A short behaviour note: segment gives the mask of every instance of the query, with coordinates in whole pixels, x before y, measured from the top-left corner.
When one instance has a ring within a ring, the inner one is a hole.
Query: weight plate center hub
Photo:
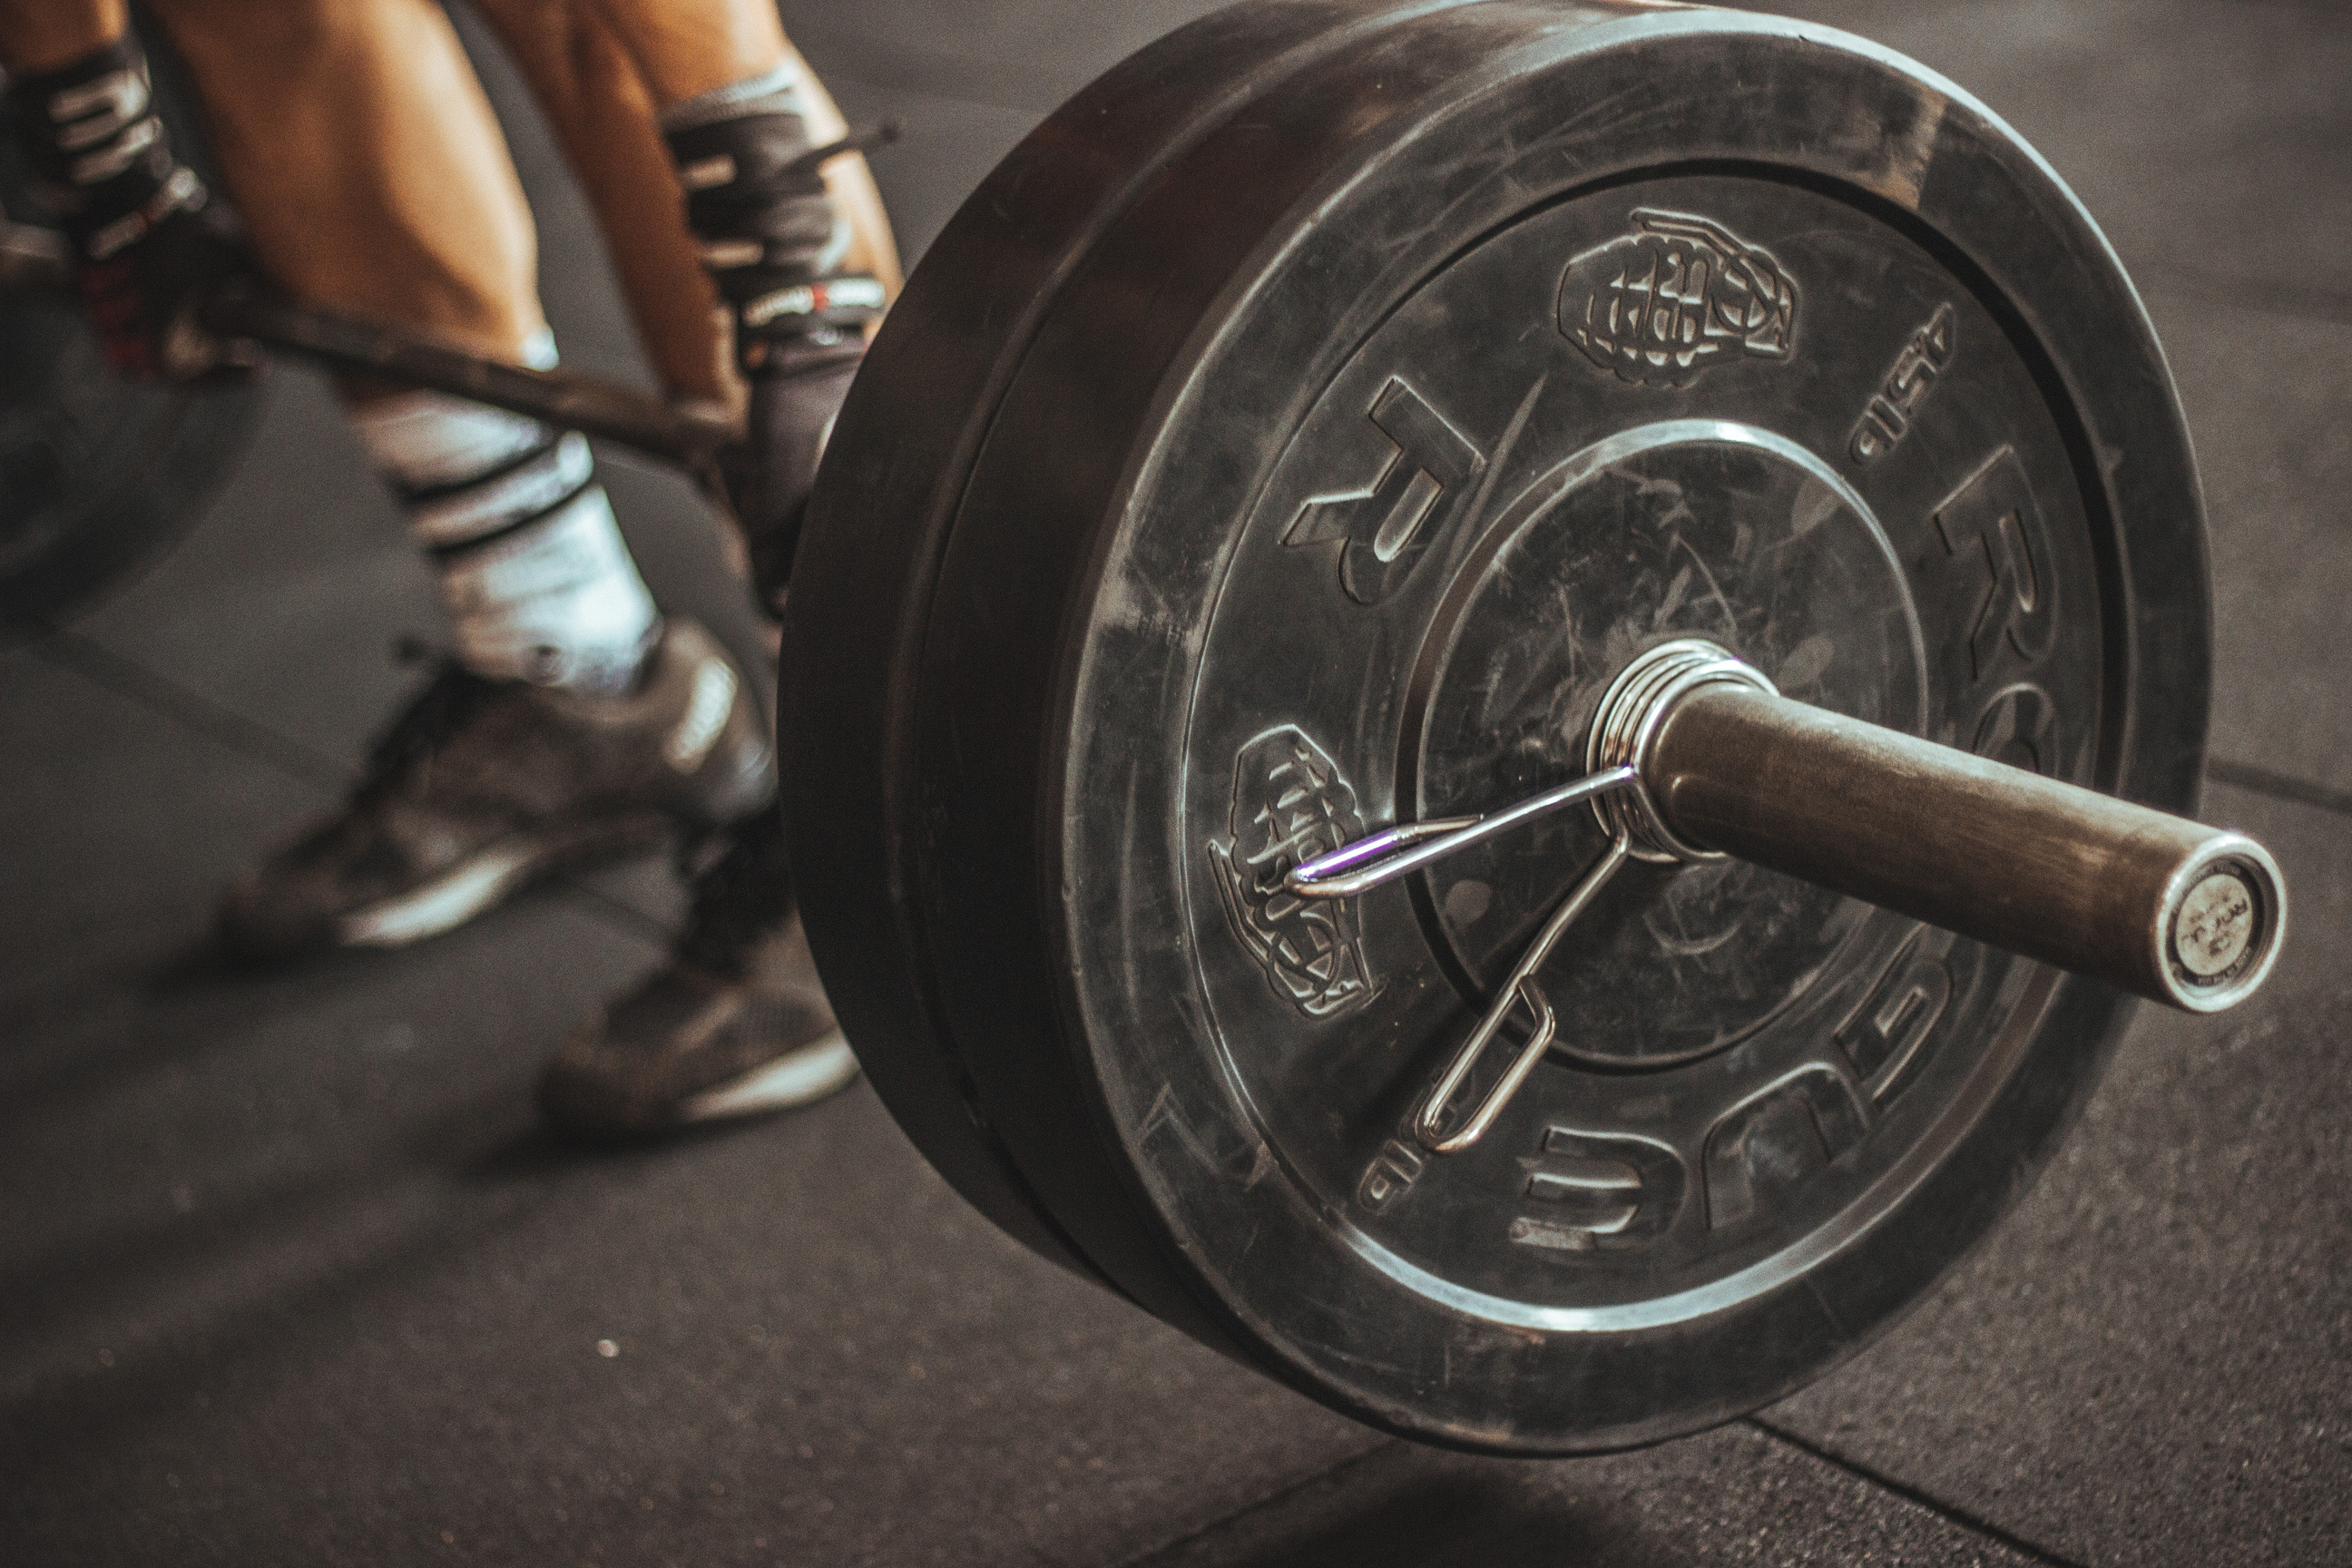
[[[1402,711],[1400,772],[1414,817],[1474,813],[1602,763],[1596,742],[1605,693],[1643,650],[1700,635],[1790,684],[1791,695],[1916,732],[1929,704],[1924,634],[1900,561],[1866,504],[1826,463],[1780,435],[1731,419],[1689,419],[1637,426],[1567,457],[1511,501],[1458,571],[1423,646],[1426,671]],[[1596,1063],[1660,1066],[1707,1054],[1748,1037],[1800,992],[1864,922],[1835,895],[1742,863],[1694,855],[1650,818],[1636,830],[1633,853],[1650,864],[1618,879],[1578,926],[1578,984],[1547,984],[1562,1021],[1562,1054]],[[1419,891],[1435,954],[1465,996],[1483,995],[1607,838],[1589,821],[1545,825],[1446,862]],[[1613,798],[1599,806],[1602,825],[1629,805]]]
[[[1608,691],[1651,650],[1701,638],[1749,662],[1788,695],[1877,723],[2085,775],[2100,693],[2097,624],[2057,613],[2097,599],[2083,516],[2059,434],[2000,327],[1926,252],[1853,205],[1769,179],[1705,176],[1636,181],[1558,204],[1481,239],[1389,314],[1303,418],[1223,573],[1189,720],[1192,944],[1224,1060],[1288,1173],[1346,1223],[1369,1265],[1495,1319],[1535,1328],[1633,1327],[1717,1310],[1729,1296],[1775,1289],[1829,1231],[1871,1224],[1874,1190],[1963,1093],[2028,996],[2028,964],[1746,862],[1651,847],[1602,891],[1534,978],[1559,1026],[1548,1057],[1477,1147],[1438,1160],[1399,1131],[1400,1115],[1610,836],[1608,813],[1563,813],[1451,858],[1396,892],[1318,908],[1284,895],[1286,867],[1387,821],[1475,816],[1608,761],[1589,742]],[[1927,385],[1899,466],[1872,414],[1890,378]]]

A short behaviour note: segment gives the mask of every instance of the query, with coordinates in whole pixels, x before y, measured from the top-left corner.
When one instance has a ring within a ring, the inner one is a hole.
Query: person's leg
[[[709,681],[648,678],[638,707],[656,707],[660,692],[689,696],[665,754],[695,772],[696,805],[705,821],[732,820],[696,875],[691,918],[671,963],[605,1012],[551,1063],[542,1099],[559,1122],[609,1131],[803,1103],[846,1082],[856,1066],[826,1007],[793,911],[768,775],[716,767],[715,759],[747,754],[742,694],[733,680],[714,703]],[[686,229],[681,188],[635,61],[599,24],[602,14],[502,1],[494,14],[542,96],[598,203],[666,380],[689,396],[726,390],[730,318],[713,318],[698,242]],[[485,709],[481,684],[444,680],[388,736],[376,773],[349,811],[275,863],[276,881],[322,880],[307,905],[342,905],[341,940],[398,941],[451,922],[486,879],[499,879],[511,834],[441,876],[362,910],[350,910],[353,868],[376,862],[387,826],[405,822],[431,833],[450,828],[448,805],[415,787],[427,775],[472,794],[520,749],[542,764],[520,771],[541,780],[567,773],[545,712],[562,692],[527,706],[508,694]],[[331,251],[299,275],[314,299],[424,325],[491,353],[506,353],[497,306],[528,302],[530,315],[505,317],[509,328],[536,321],[536,304],[520,291],[523,268],[484,266],[441,276],[426,301],[358,298],[358,290],[380,281],[362,265],[339,276]],[[495,447],[502,416],[469,419],[470,435],[438,419],[394,420],[398,401],[374,405],[375,444],[396,469],[422,478],[425,459],[447,457],[452,434]],[[818,237],[835,265],[878,257],[897,281],[887,239],[833,244],[836,224],[827,217]],[[768,113],[794,102],[772,75],[758,100],[698,121],[704,126]],[[787,183],[737,206],[749,220],[769,221],[761,201],[803,204],[785,217],[805,218],[807,191]],[[504,731],[506,757],[482,757],[464,739],[487,728]],[[227,75],[268,50],[194,52]],[[198,28],[222,16],[216,1],[175,0]],[[298,179],[257,185],[260,202],[305,192]],[[306,199],[333,207],[341,187],[331,181],[308,188]],[[423,245],[436,251],[447,237],[446,218],[423,227]],[[281,929],[247,946],[290,945],[303,931]],[[814,439],[788,455],[803,474],[814,465]],[[233,899],[230,927],[268,925],[248,908],[241,921]],[[362,190],[399,192],[398,170]],[[254,145],[241,167],[262,168],[267,149]],[[568,821],[562,809],[541,809],[541,824]],[[837,340],[842,334],[821,318],[809,323]],[[260,139],[268,117],[245,115]],[[527,214],[509,232],[529,239]],[[428,504],[461,512],[446,494]]]
[[[677,184],[656,125],[654,102],[632,59],[594,9],[579,0],[478,0],[478,8],[526,79],[591,201],[648,359],[661,383],[673,395],[726,405],[735,401],[715,296],[685,225]]]
[[[735,363],[747,383],[746,441],[725,468],[728,490],[763,600],[780,605],[817,463],[871,329],[897,289],[898,258],[862,155],[842,153],[816,165],[814,156],[845,132],[842,116],[761,0],[695,0],[673,6],[642,0],[593,0],[625,41],[652,87],[663,134],[685,194],[688,222],[730,318]]]
[[[12,73],[46,73],[63,67],[120,39],[128,28],[127,9],[122,0],[0,0],[0,69]]]
[[[152,8],[198,84],[225,182],[245,217],[254,249],[273,280],[310,303],[421,331],[478,353],[516,362],[546,328],[536,297],[536,241],[530,216],[497,121],[443,11],[426,0],[158,0]]]
[[[652,360],[674,394],[743,405],[747,440],[723,458],[729,498],[762,600],[775,607],[824,435],[855,369],[861,335],[898,289],[900,268],[887,218],[861,154],[836,154],[820,169],[791,167],[794,160],[846,134],[839,110],[789,42],[764,0],[478,0],[538,94],[594,204]]]
[[[163,0],[158,12],[203,89],[221,163],[264,268],[299,298],[340,311],[400,324],[508,363],[546,363],[553,353],[537,299],[535,230],[497,122],[445,14],[428,0],[253,5],[245,0]],[[480,675],[605,692],[626,689],[657,631],[653,604],[625,552],[583,442],[509,415],[438,395],[353,395],[355,428],[404,500],[439,570],[462,661]]]
[[[675,395],[744,401],[748,439],[730,458],[730,489],[761,598],[774,609],[824,433],[863,349],[862,332],[899,281],[896,251],[862,158],[839,155],[823,172],[787,165],[845,134],[839,113],[786,41],[766,0],[664,0],[658,7],[585,0],[477,0],[534,89],[595,206],[652,360]],[[550,1062],[540,1097],[551,1121],[575,1132],[617,1133],[804,1103],[848,1081],[856,1062],[835,1025],[794,914],[778,816],[768,805],[716,837],[693,883],[689,917],[669,963],[594,1016]],[[851,307],[825,310],[835,282]]]
[[[771,789],[772,763],[747,681],[698,628],[663,625],[627,552],[581,437],[439,394],[352,390],[353,426],[403,500],[436,571],[455,631],[455,661],[392,728],[350,806],[233,886],[223,906],[223,933],[241,951],[272,956],[330,943],[397,944],[457,925],[559,860],[654,839],[667,816],[726,821]],[[496,120],[445,15],[432,0],[158,0],[154,8],[201,89],[226,182],[246,216],[257,260],[277,283],[311,303],[407,327],[511,363],[552,357],[535,289],[536,237]]]
[[[802,119],[806,143],[813,148],[832,144],[848,133],[845,121],[815,74],[786,38],[773,5],[762,0],[588,0],[599,9],[636,63],[658,111],[667,117],[697,100],[706,100],[783,70],[792,84],[790,111]],[[900,282],[900,263],[882,201],[863,156],[852,154],[828,161],[822,173],[831,203],[849,229],[848,245],[838,264],[845,273],[876,276],[893,295]]]

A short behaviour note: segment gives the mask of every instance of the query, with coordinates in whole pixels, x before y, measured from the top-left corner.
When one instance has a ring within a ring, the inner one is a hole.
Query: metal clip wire
[[[1759,671],[1709,641],[1685,637],[1653,647],[1628,666],[1604,692],[1587,738],[1588,774],[1485,815],[1398,825],[1301,863],[1284,879],[1286,890],[1304,899],[1342,898],[1370,890],[1531,820],[1580,802],[1589,802],[1611,842],[1546,921],[1474,1030],[1421,1103],[1412,1122],[1417,1142],[1433,1153],[1454,1153],[1476,1142],[1497,1118],[1557,1037],[1558,1018],[1532,978],[1570,926],[1630,858],[1675,864],[1719,857],[1678,839],[1667,827],[1642,780],[1650,747],[1675,703],[1700,686],[1730,681],[1770,695],[1777,689]],[[1529,1037],[1498,1082],[1477,1101],[1458,1131],[1444,1133],[1447,1108],[1514,1011],[1524,1005],[1534,1023]]]
[[[1412,1121],[1416,1139],[1433,1153],[1454,1153],[1478,1141],[1514,1096],[1557,1037],[1557,1017],[1532,978],[1572,924],[1631,857],[1630,839],[1622,832],[1581,877],[1517,963],[1497,997],[1423,1100]],[[1507,1072],[1479,1101],[1459,1129],[1450,1135],[1443,1134],[1445,1109],[1514,1010],[1524,1000],[1537,1026]]]
[[[1348,897],[1374,889],[1531,820],[1605,794],[1635,786],[1639,781],[1638,768],[1629,764],[1603,769],[1483,816],[1444,818],[1393,826],[1303,862],[1287,873],[1284,887],[1297,897],[1321,899]]]
[[[1583,874],[1518,960],[1493,1004],[1425,1097],[1412,1121],[1417,1142],[1434,1153],[1454,1153],[1480,1139],[1523,1084],[1558,1035],[1557,1016],[1532,978],[1570,926],[1634,851],[1629,835],[1621,826],[1609,847]],[[1304,899],[1346,898],[1377,888],[1535,818],[1620,791],[1641,793],[1639,768],[1626,763],[1601,770],[1480,816],[1444,818],[1393,826],[1303,862],[1285,878],[1287,890]],[[1449,1136],[1442,1131],[1447,1107],[1517,1007],[1524,1004],[1534,1022],[1530,1036],[1499,1081],[1480,1100],[1462,1126]]]

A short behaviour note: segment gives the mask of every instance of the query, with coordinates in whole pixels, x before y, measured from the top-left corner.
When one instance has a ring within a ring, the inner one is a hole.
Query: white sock
[[[583,436],[554,431],[534,420],[445,395],[418,391],[371,405],[352,416],[355,430],[409,510],[412,526],[436,564],[461,662],[481,675],[601,692],[626,690],[659,633],[659,616],[625,544]]]

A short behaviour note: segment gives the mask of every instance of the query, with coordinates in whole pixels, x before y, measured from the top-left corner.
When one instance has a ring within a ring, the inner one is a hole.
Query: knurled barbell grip
[[[2285,926],[2284,887],[2273,859],[2253,840],[1787,699],[1726,683],[1692,690],[1665,715],[1645,762],[1644,783],[1667,827],[1694,845],[1740,858],[2189,1011],[2219,1011],[2252,994],[2272,969]]]

